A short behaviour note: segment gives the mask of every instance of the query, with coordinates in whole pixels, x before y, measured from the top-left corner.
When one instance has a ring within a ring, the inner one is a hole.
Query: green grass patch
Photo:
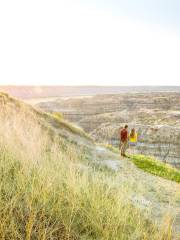
[[[141,155],[131,155],[130,158],[137,167],[145,171],[155,175],[158,176],[162,177],[166,179],[174,181],[179,183],[180,181],[180,172],[179,170],[174,168],[168,164],[163,163],[158,160],[154,159],[153,157]]]

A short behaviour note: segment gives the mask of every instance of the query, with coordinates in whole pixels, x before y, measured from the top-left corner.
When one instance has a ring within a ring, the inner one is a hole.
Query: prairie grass
[[[52,119],[59,128],[62,127],[66,129],[72,133],[78,136],[84,137],[85,138],[91,141],[93,141],[91,137],[80,127],[76,126],[75,124],[71,123],[67,120],[62,117],[60,113],[54,113],[52,114],[44,113],[47,119],[49,119],[52,123]]]
[[[162,177],[166,179],[174,181],[179,183],[180,181],[180,172],[179,170],[174,168],[168,164],[163,163],[158,160],[157,160],[154,158],[149,156],[139,155],[131,155],[130,157],[131,159],[137,167],[145,171],[155,175],[158,176]]]
[[[36,114],[24,112],[12,114],[4,109],[2,114],[0,114],[0,239],[20,239],[24,240],[37,239],[60,239],[68,240],[72,239],[89,240],[117,240],[121,239],[136,240],[144,239],[157,240],[171,240],[170,229],[167,234],[164,227],[159,233],[157,226],[147,219],[142,212],[134,207],[128,199],[127,194],[132,189],[120,188],[114,188],[113,181],[117,181],[113,175],[111,181],[112,185],[106,183],[106,175],[97,171],[80,171],[74,166],[84,159],[80,148],[69,144],[63,139],[57,136],[53,141],[49,137],[48,132],[42,129]]]

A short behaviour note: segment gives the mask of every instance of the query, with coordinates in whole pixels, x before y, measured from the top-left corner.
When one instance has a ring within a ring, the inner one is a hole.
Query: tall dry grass
[[[54,141],[49,137],[48,132],[42,129],[36,114],[27,115],[26,109],[18,113],[13,113],[5,110],[0,116],[0,225],[0,239],[80,239],[88,240],[92,239],[103,240],[110,240],[127,239],[131,240],[148,239],[152,240],[171,239],[171,235],[164,232],[159,233],[157,227],[147,220],[139,210],[135,209],[127,199],[126,190],[118,189],[113,186],[113,177],[112,180],[112,186],[106,183],[106,175],[98,172],[80,171],[76,168],[76,163],[80,162],[80,150],[77,146],[70,145],[64,140],[57,137]]]

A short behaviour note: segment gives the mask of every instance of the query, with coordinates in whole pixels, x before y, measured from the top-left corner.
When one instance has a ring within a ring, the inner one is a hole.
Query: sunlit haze
[[[178,14],[180,7],[179,1],[168,0],[162,1],[155,0],[140,1],[128,0],[126,4],[122,1],[113,0],[105,1],[52,0],[11,1],[8,0],[4,1],[0,1],[0,85],[4,84],[51,85],[180,85],[180,35],[179,31],[180,23],[180,18]]]

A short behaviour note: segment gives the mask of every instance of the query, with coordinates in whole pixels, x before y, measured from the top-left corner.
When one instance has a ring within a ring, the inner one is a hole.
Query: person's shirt
[[[129,141],[134,143],[137,142],[137,133],[135,133],[133,137],[131,136],[129,136]]]
[[[127,128],[126,130],[125,128],[121,130],[120,133],[120,139],[123,143],[124,142],[128,140],[128,133]]]

